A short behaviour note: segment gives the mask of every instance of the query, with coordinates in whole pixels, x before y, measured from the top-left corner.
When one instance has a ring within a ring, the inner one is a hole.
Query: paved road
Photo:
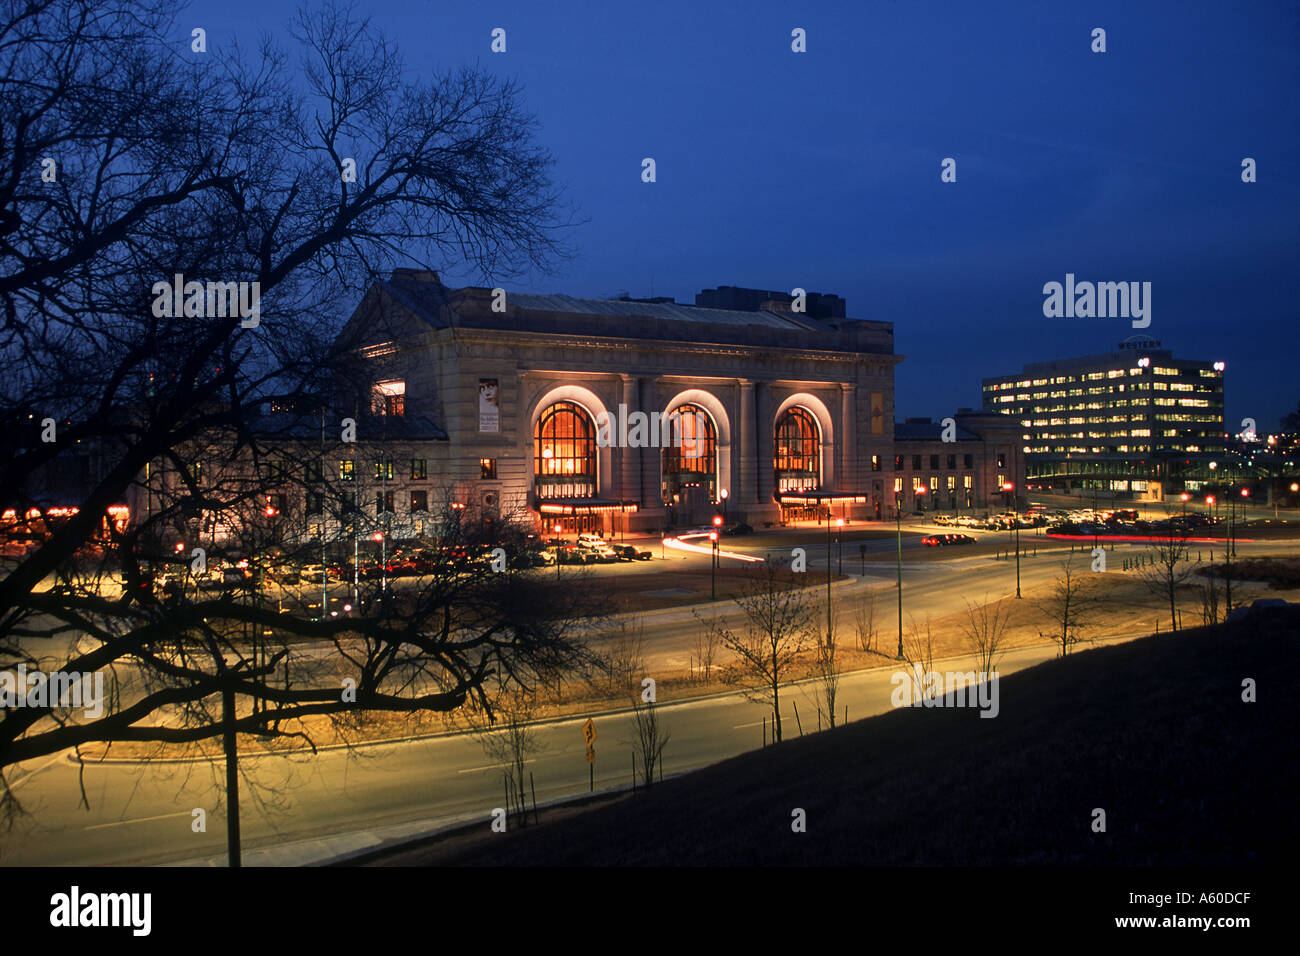
[[[487,820],[492,809],[503,804],[501,774],[472,737],[452,736],[367,747],[353,754],[336,750],[287,758],[253,758],[244,761],[243,820],[246,862],[272,864],[310,863],[465,820]],[[224,814],[219,805],[221,769],[208,763],[108,763],[80,767],[64,755],[17,767],[10,777],[28,815],[0,839],[0,863],[11,865],[73,865],[185,862],[220,864],[224,858]],[[664,722],[672,737],[665,756],[668,774],[692,769],[761,745],[765,709],[732,695],[677,704],[665,700]],[[937,616],[961,609],[963,600],[1014,591],[1014,563],[974,554],[927,559],[917,545],[904,552],[905,608]],[[582,717],[541,726],[538,731],[545,748],[531,763],[539,803],[584,792],[588,784],[580,728]],[[683,667],[693,648],[695,622],[688,610],[647,613],[648,673],[661,666]],[[598,717],[596,789],[627,787],[631,777],[631,723],[626,715]],[[859,599],[867,587],[881,588],[882,644],[889,645],[893,610],[893,562],[882,559],[891,541],[869,559],[865,578],[836,585],[836,604]],[[892,667],[846,676],[840,691],[853,720],[888,709]],[[1053,657],[1054,649],[1044,646],[1011,651],[999,668],[1004,675]],[[1054,577],[1062,555],[1022,561],[1024,585]],[[803,685],[791,694],[807,731],[817,724],[812,686]],[[1294,550],[1294,542],[1242,545],[1249,554]],[[192,831],[192,809],[207,810],[207,833]],[[783,709],[788,734],[798,733],[792,705]],[[810,574],[817,573],[819,556],[810,548]],[[90,809],[77,805],[83,785]],[[1003,695],[1002,713],[1016,705]]]
[[[247,864],[313,863],[461,821],[480,819],[486,825],[493,808],[504,804],[501,774],[471,737],[451,736],[364,748],[358,756],[337,750],[292,759],[264,758],[245,760],[243,833]],[[86,865],[183,862],[221,866],[224,861],[224,815],[216,806],[218,772],[207,764],[142,765],[127,763],[86,766],[83,777],[91,809],[77,808],[78,767],[63,756],[38,765],[16,790],[31,813],[3,841],[3,863],[10,865]],[[734,695],[673,704],[664,700],[663,722],[671,737],[665,756],[667,774],[703,766],[761,745],[767,711]],[[579,718],[542,725],[537,733],[545,748],[528,765],[535,776],[538,802],[584,793],[589,785]],[[596,789],[629,787],[631,779],[631,719],[625,715],[597,717]],[[847,706],[850,720],[888,711],[893,667],[846,676],[841,687],[839,709]],[[799,734],[795,708],[806,732],[816,728],[817,714],[812,684],[792,686],[782,713],[787,737]],[[253,783],[293,794],[289,806],[258,812],[250,806],[249,787]],[[1051,647],[1012,650],[998,669],[1003,676],[1053,657]],[[207,833],[192,833],[192,808],[208,808]],[[952,659],[941,668],[957,670],[971,662]],[[1016,704],[1003,693],[999,706],[1004,714]]]

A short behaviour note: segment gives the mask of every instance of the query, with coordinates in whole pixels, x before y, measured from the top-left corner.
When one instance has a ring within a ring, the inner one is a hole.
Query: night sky
[[[714,2],[470,3],[370,0],[359,7],[398,42],[413,74],[474,63],[519,79],[557,165],[552,174],[583,223],[567,237],[578,254],[551,273],[505,282],[507,289],[593,297],[667,295],[691,304],[698,289],[723,284],[839,293],[851,317],[893,321],[903,362],[897,373],[897,416],[944,416],[959,406],[979,406],[981,377],[1017,371],[1026,362],[1106,351],[1135,331],[1125,319],[1044,318],[1042,286],[1073,272],[1079,280],[1152,282],[1152,335],[1182,358],[1225,360],[1228,430],[1249,415],[1264,433],[1299,402],[1300,211],[1300,3],[938,3],[886,0],[869,3]],[[286,0],[204,0],[180,15],[177,27],[205,26],[211,50],[237,33],[246,49],[261,30],[280,36],[298,4]],[[485,284],[483,276],[445,269],[446,281]],[[507,53],[489,52],[494,27],[507,30]],[[940,182],[940,161],[957,159],[957,182]],[[641,182],[642,158],[656,159],[658,182]],[[1242,183],[1242,158],[1256,159],[1258,182]],[[807,53],[791,52],[791,30],[806,29]],[[1090,51],[1095,27],[1105,28],[1107,53]]]

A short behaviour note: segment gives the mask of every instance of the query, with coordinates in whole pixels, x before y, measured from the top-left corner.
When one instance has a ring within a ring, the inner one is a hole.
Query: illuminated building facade
[[[843,299],[810,293],[797,312],[789,295],[728,287],[701,292],[693,306],[662,298],[601,300],[476,288],[449,289],[431,272],[400,270],[368,290],[340,339],[370,368],[375,394],[402,397],[386,414],[428,418],[446,437],[429,445],[429,483],[441,482],[471,508],[530,515],[537,528],[607,532],[678,528],[707,522],[717,512],[754,525],[827,513],[865,519],[893,506],[887,474],[872,474],[867,462],[892,459],[895,356],[891,323],[845,318]]]
[[[1097,491],[1159,501],[1168,493],[1197,488],[1209,473],[1209,463],[1224,455],[1224,362],[1178,359],[1158,341],[1134,335],[1110,353],[1026,365],[1021,373],[983,380],[983,408],[1013,417],[1021,424],[1028,485],[1066,492]]]

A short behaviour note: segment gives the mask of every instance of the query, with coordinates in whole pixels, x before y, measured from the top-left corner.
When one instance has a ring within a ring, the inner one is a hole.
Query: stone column
[[[841,383],[841,417],[838,439],[840,447],[840,466],[836,484],[836,490],[847,492],[861,491],[858,481],[857,440],[855,408],[856,396],[856,384]]]
[[[754,404],[755,398],[754,381],[738,378],[738,423],[733,433],[732,450],[732,486],[728,489],[730,498],[739,505],[754,501],[757,495],[757,466],[755,450],[756,441]]]
[[[619,479],[617,483],[618,495],[621,499],[635,501],[642,507],[646,504],[641,495],[641,485],[640,466],[637,449],[621,446],[618,451]],[[621,402],[626,406],[625,411],[629,414],[639,408],[638,391],[639,380],[632,375],[621,374],[622,385]],[[618,427],[615,423],[613,435],[618,436]]]
[[[771,505],[773,498],[773,465],[775,448],[770,385],[765,382],[759,382],[754,385],[755,399],[755,463],[757,475],[755,502],[760,505]]]

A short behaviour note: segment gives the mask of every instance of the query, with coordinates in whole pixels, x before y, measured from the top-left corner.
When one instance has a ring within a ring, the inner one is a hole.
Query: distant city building
[[[1159,341],[1134,335],[1109,353],[1029,364],[1018,374],[984,379],[983,404],[984,410],[1011,416],[1020,423],[1026,466],[1026,480],[1031,487],[1068,492],[1092,490],[1153,500],[1187,489],[1195,491],[1212,479],[1211,462],[1224,455],[1224,363],[1175,358]]]
[[[928,418],[908,418],[894,426],[895,452],[890,473],[892,493],[905,511],[986,511],[1026,505],[1025,466],[1019,427],[1004,416],[962,408],[949,420],[933,422]]]

